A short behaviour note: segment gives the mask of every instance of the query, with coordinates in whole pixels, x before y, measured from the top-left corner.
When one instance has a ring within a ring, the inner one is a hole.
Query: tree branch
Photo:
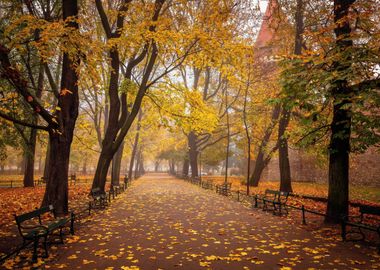
[[[36,125],[26,122],[22,120],[16,119],[8,115],[1,112],[0,113],[0,117],[7,120],[19,125],[26,126],[31,128],[43,130],[48,131],[49,129],[49,127],[48,126],[44,126]]]

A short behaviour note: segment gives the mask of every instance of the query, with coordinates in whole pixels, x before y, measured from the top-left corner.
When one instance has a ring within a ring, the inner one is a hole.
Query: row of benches
[[[59,232],[60,243],[63,243],[63,231],[69,223],[69,231],[73,236],[74,232],[74,227],[75,215],[72,211],[68,217],[58,217],[52,204],[48,206],[40,208],[20,215],[15,215],[14,214],[19,233],[23,240],[22,248],[25,247],[31,243],[33,243],[33,251],[32,260],[34,263],[37,259],[37,249],[41,238],[43,240],[44,252],[44,257],[48,257],[48,237],[53,235],[54,232]],[[106,192],[101,190],[100,188],[96,188],[92,189],[89,195],[90,201],[89,199],[88,213],[91,214],[91,210],[97,208],[105,208],[111,202],[111,198],[115,199],[120,194],[127,189],[131,183],[125,176],[123,183],[118,185],[113,185],[110,190]]]
[[[341,235],[343,240],[348,239],[347,235],[359,234],[360,238],[354,240],[364,240],[365,238],[364,230],[375,232],[380,236],[380,224],[371,224],[367,222],[369,216],[375,216],[380,217],[380,208],[373,206],[363,205],[359,207],[359,216],[349,216],[341,217]],[[264,211],[272,211],[274,214],[279,215],[288,214],[288,208],[290,207],[297,208],[288,204],[288,199],[292,194],[288,192],[266,189],[264,195],[259,195],[257,194],[252,197],[252,208],[258,208],[260,203]],[[206,189],[215,189],[217,193],[226,196],[230,196],[232,193],[231,189],[232,183],[225,183],[218,185],[213,184],[212,180],[201,181],[198,179],[190,179],[189,181],[198,185]],[[305,211],[304,205],[301,209],[304,218]],[[350,226],[350,230],[346,229]],[[379,249],[380,251],[380,244]]]
[[[99,188],[93,188],[90,193],[90,197],[93,199],[89,201],[89,203],[88,210],[90,215],[92,209],[101,208],[105,208],[111,202],[111,198],[114,199],[120,194],[125,191],[130,184],[130,180],[129,182],[127,178],[122,184],[116,185],[112,185],[109,191],[103,191]]]

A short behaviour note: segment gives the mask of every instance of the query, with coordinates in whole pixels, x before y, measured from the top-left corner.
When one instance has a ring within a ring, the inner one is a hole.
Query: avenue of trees
[[[327,164],[329,189],[326,222],[337,222],[341,216],[348,213],[349,165],[350,153],[364,153],[367,149],[379,147],[380,59],[380,3],[375,0],[338,0],[330,1],[290,0],[270,0],[265,15],[256,1],[228,0],[153,0],[149,1],[127,0],[50,0],[22,1],[0,0],[0,166],[13,155],[9,149],[15,149],[23,155],[24,187],[33,186],[36,166],[47,181],[43,205],[53,204],[60,214],[68,213],[68,177],[73,166],[85,174],[94,166],[92,187],[104,190],[109,174],[113,185],[118,184],[122,168],[131,179],[138,172],[144,172],[148,160],[154,161],[156,169],[167,159],[170,172],[198,178],[202,166],[214,167],[222,163],[226,173],[238,156],[243,165],[247,186],[258,186],[264,170],[273,156],[279,156],[280,190],[292,191],[292,177],[289,161],[289,146],[302,149]]]

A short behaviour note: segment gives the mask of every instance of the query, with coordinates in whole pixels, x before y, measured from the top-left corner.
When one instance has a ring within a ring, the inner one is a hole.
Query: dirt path
[[[209,191],[203,190],[185,182],[162,174],[150,174],[139,180],[106,210],[98,211],[89,223],[78,230],[75,238],[69,238],[68,243],[57,247],[56,254],[39,267],[49,269],[166,269],[310,269],[380,269],[379,258],[374,249],[365,248],[351,243],[343,243],[334,239],[325,239],[318,233],[309,232],[293,224],[288,220],[257,210],[248,209],[238,203]]]

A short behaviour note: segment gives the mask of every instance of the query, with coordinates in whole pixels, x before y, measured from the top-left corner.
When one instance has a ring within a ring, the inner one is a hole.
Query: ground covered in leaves
[[[237,202],[209,191],[201,189],[186,182],[163,175],[148,175],[137,181],[105,210],[100,210],[76,231],[76,235],[68,237],[65,245],[52,246],[50,258],[39,260],[33,268],[44,269],[181,269],[380,269],[379,256],[374,248],[369,248],[353,243],[343,243],[335,237],[325,237],[322,230],[312,232],[300,227],[291,217],[279,217],[257,209],[252,210]],[[16,257],[6,262],[2,267],[30,267],[30,250],[26,250]]]

